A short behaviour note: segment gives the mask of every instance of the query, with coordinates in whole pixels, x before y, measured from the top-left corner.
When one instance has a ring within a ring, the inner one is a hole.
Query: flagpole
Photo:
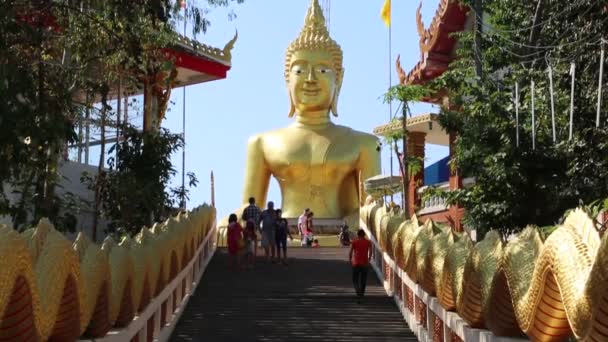
[[[182,209],[186,209],[185,192],[185,174],[186,142],[185,130],[186,120],[186,87],[184,84],[183,91],[183,101],[182,106],[183,104],[182,117],[182,136],[183,140],[182,155],[182,182],[181,205]],[[187,22],[187,9],[188,8],[184,7],[184,38],[186,38]]]
[[[389,90],[392,86],[392,66],[391,68],[392,60],[392,17],[392,9],[389,13],[388,42],[388,63],[389,85]],[[389,147],[390,163],[390,172],[391,180],[394,174],[393,165],[393,151],[390,150],[394,148],[395,141],[392,142],[393,145]],[[389,124],[392,120],[392,99],[389,102]],[[391,203],[395,201],[392,193],[391,192]]]

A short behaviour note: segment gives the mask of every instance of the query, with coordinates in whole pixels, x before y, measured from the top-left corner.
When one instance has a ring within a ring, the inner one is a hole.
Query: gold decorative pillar
[[[410,216],[415,214],[418,207],[420,207],[420,199],[417,189],[424,184],[424,169],[425,147],[425,141],[426,133],[422,132],[408,132],[408,156],[413,156],[421,159],[421,170],[415,175],[410,177],[408,185],[408,211]]]
[[[364,182],[365,180],[363,178],[362,171],[359,171],[358,177],[359,181],[359,206],[362,207],[365,205],[366,194],[365,191],[364,186]]]
[[[212,170],[211,173],[211,177],[210,175],[211,185],[211,203],[212,207],[215,207],[215,198],[214,181],[214,174]]]

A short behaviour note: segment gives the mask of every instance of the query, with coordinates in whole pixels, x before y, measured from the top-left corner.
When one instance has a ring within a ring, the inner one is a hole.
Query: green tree
[[[173,134],[164,128],[157,132],[142,132],[132,126],[124,126],[124,139],[108,151],[111,155],[116,148],[116,157],[108,157],[109,170],[104,170],[102,178],[85,177],[89,183],[100,182],[100,197],[104,216],[111,220],[110,232],[133,235],[137,234],[142,226],[149,226],[154,222],[168,217],[170,208],[175,207],[180,198],[181,193],[188,189],[171,189],[167,186],[176,172],[171,162],[171,154],[183,147],[183,140],[180,134]],[[189,174],[190,186],[196,186],[197,180],[193,174]]]
[[[543,226],[555,224],[567,209],[605,197],[608,192],[608,117],[604,112],[599,129],[595,127],[598,82],[600,42],[608,30],[608,6],[599,1],[587,0],[570,1],[566,6],[557,1],[524,2],[512,0],[485,0],[483,32],[481,36],[481,49],[482,77],[478,76],[475,66],[473,34],[459,34],[459,59],[451,64],[450,70],[432,84],[433,89],[449,90],[450,108],[443,108],[441,122],[446,130],[457,134],[454,163],[463,175],[476,178],[475,186],[449,194],[449,202],[461,204],[466,210],[465,223],[470,227],[477,228],[482,237],[488,229],[498,229],[506,234],[532,224]],[[576,64],[573,137],[569,140],[570,61]],[[556,142],[553,141],[548,66],[553,70],[554,103],[556,124]],[[531,122],[531,81],[535,81],[535,127]],[[519,86],[519,125],[516,125],[514,98],[516,82]],[[604,90],[602,101],[605,109],[608,94]],[[531,137],[534,130],[534,145]]]
[[[111,115],[116,113],[107,100],[116,95],[117,84],[121,83],[124,92],[136,90],[153,75],[165,72],[164,87],[170,89],[173,63],[164,56],[162,48],[173,46],[177,40],[176,26],[181,17],[179,3],[166,0],[144,1],[49,0],[27,1],[8,0],[0,3],[0,106],[0,181],[3,187],[0,193],[0,215],[11,215],[15,229],[47,215],[54,223],[69,222],[60,216],[73,204],[72,198],[61,199],[56,194],[55,189],[61,178],[58,165],[67,145],[75,141],[75,123],[83,119],[83,112],[89,111],[111,121]],[[208,0],[202,2],[205,8],[188,3],[188,17],[194,34],[204,33],[210,24],[206,14],[215,6],[227,6],[244,0]],[[16,195],[18,200],[10,199]]]
[[[401,122],[401,129],[387,137],[386,141],[390,144],[398,161],[402,179],[402,203],[406,219],[409,219],[408,200],[408,184],[410,177],[414,177],[417,173],[422,171],[422,161],[416,157],[407,155],[407,118],[411,116],[410,104],[415,101],[419,101],[429,94],[429,90],[422,86],[418,85],[399,85],[390,87],[388,91],[384,96],[384,102],[397,101],[401,102],[402,111],[401,116],[393,119]],[[397,143],[400,139],[402,143],[402,148],[400,153]]]
[[[58,52],[54,39],[58,35],[54,21],[41,14],[48,10],[48,4],[44,2],[27,2],[5,1],[0,4],[0,56],[0,180],[3,190],[0,194],[0,215],[11,215],[15,228],[20,227],[28,221],[28,215],[35,220],[43,216],[58,219],[61,203],[55,195],[54,189],[59,179],[57,172],[57,162],[63,151],[66,143],[74,140],[73,120],[78,111],[71,101],[72,90],[69,75],[60,59],[54,58]],[[14,202],[9,199],[14,196],[18,199]]]

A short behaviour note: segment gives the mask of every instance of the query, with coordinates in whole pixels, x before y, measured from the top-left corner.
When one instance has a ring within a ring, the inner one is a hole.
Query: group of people
[[[301,246],[312,247],[319,247],[319,243],[318,239],[315,239],[313,231],[313,219],[314,213],[308,208],[306,208],[303,213],[298,219],[298,230],[300,235],[301,241]]]
[[[255,203],[255,198],[251,197],[248,205],[243,211],[241,218],[245,222],[245,228],[242,227],[236,214],[230,214],[227,232],[227,239],[228,251],[232,260],[231,264],[234,269],[240,269],[241,257],[244,251],[246,258],[246,267],[250,268],[254,266],[257,255],[258,231],[261,236],[261,247],[265,250],[265,261],[281,262],[287,266],[287,238],[293,240],[288,228],[288,222],[282,215],[281,209],[275,209],[272,201],[267,202],[267,208],[262,211]],[[347,224],[343,225],[339,238],[341,246],[350,246],[349,261],[352,267],[352,280],[357,296],[357,302],[361,302],[365,292],[368,269],[372,254],[371,242],[366,238],[364,230],[359,229],[357,233],[357,239],[351,241]],[[302,242],[302,246],[318,247],[318,240],[314,238],[312,225],[313,212],[307,208],[298,220],[298,229]]]
[[[227,239],[228,251],[232,260],[232,267],[236,269],[240,269],[241,257],[243,249],[246,257],[246,267],[250,268],[254,267],[257,254],[258,236],[257,232],[260,232],[261,239],[260,244],[264,250],[266,260],[274,262],[277,261],[287,265],[287,238],[293,240],[288,228],[288,223],[286,219],[282,217],[282,213],[281,209],[275,209],[273,201],[268,201],[266,210],[262,210],[255,204],[255,198],[251,197],[249,200],[249,205],[243,211],[241,218],[245,223],[245,228],[243,229],[236,214],[230,214],[227,232]]]

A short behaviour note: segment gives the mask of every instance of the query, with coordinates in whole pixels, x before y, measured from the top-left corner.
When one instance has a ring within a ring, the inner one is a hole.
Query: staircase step
[[[401,316],[392,298],[387,297],[371,268],[368,274],[368,285],[365,298],[361,304],[357,304],[351,281],[351,270],[348,260],[348,248],[293,248],[288,250],[289,265],[267,264],[258,257],[255,269],[235,272],[228,269],[228,258],[225,249],[218,249],[195,292],[189,302],[171,337],[171,341],[335,341],[418,341]]]

